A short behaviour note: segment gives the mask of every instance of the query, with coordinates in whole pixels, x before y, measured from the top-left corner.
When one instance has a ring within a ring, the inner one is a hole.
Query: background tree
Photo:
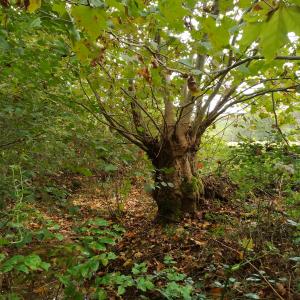
[[[87,99],[82,105],[96,116],[100,115],[102,122],[145,151],[155,168],[153,196],[158,205],[158,215],[167,219],[176,219],[184,212],[195,212],[204,188],[198,173],[196,155],[201,145],[201,139],[206,130],[226,114],[249,108],[254,110],[258,107],[263,113],[276,110],[280,106],[289,107],[289,113],[300,107],[297,92],[299,90],[298,51],[300,30],[298,1],[222,1],[168,0],[155,2],[138,0],[119,1],[115,0],[101,1],[97,0],[43,3],[31,0],[19,3],[19,7],[23,5],[27,11],[47,16],[65,32],[64,43],[70,47],[71,66],[77,76]],[[80,64],[72,57],[75,52]]]

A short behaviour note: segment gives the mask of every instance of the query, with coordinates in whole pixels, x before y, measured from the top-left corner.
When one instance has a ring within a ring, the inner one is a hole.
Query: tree
[[[200,202],[204,187],[198,172],[196,155],[204,133],[227,113],[243,109],[259,110],[263,113],[273,112],[275,106],[289,109],[288,114],[299,107],[299,74],[298,37],[300,33],[300,1],[226,1],[166,0],[154,1],[132,0],[120,1],[116,0],[54,1],[49,4],[34,0],[24,2],[25,9],[50,18],[64,29],[66,42],[71,48],[72,66],[79,78],[80,84],[87,99],[82,105],[104,123],[134,144],[145,151],[155,168],[153,196],[158,206],[158,215],[169,220],[178,219],[185,212],[194,212]],[[79,67],[73,53],[80,62]],[[4,1],[6,9],[9,5]]]

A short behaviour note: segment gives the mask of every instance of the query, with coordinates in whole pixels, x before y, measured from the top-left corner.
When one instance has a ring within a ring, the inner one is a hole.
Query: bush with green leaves
[[[164,261],[165,268],[159,271],[149,272],[147,262],[135,263],[131,270],[131,273],[126,275],[119,272],[109,273],[96,278],[96,284],[101,292],[102,296],[103,297],[98,299],[108,299],[108,295],[106,291],[115,291],[120,296],[124,295],[125,299],[129,297],[139,297],[139,299],[151,299],[151,297],[156,297],[158,299],[182,299],[186,300],[197,299],[206,299],[204,294],[200,292],[193,280],[185,274],[180,272],[175,266],[176,263],[171,256],[165,256]]]
[[[117,258],[116,254],[108,249],[110,246],[115,244],[117,240],[119,240],[124,230],[123,228],[115,224],[110,224],[107,220],[97,218],[90,220],[76,228],[75,231],[77,237],[77,241],[68,245],[68,252],[72,253],[72,257],[66,265],[66,271],[62,274],[57,274],[57,276],[64,287],[64,294],[67,299],[83,299],[85,294],[91,292],[86,290],[87,285],[92,288],[97,272],[104,270],[111,260],[113,260]]]
[[[288,197],[293,197],[293,193],[299,182],[300,178],[300,150],[299,146],[292,146],[288,148],[284,145],[269,143],[264,144],[252,142],[242,142],[236,147],[231,147],[231,159],[226,168],[233,181],[239,185],[238,196],[244,199],[252,193],[261,194],[279,194]]]

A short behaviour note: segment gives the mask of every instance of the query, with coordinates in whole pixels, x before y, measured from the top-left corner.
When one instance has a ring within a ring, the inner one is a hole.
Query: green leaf
[[[114,172],[118,170],[118,167],[116,165],[110,164],[106,164],[104,167],[104,171],[107,172]]]
[[[88,262],[89,266],[89,267],[92,272],[96,272],[98,270],[99,266],[99,261],[95,260],[96,259],[92,259]]]
[[[166,22],[170,27],[174,29],[179,30],[183,28],[183,24],[182,20],[185,15],[187,14],[187,10],[183,7],[182,2],[181,0],[174,0],[172,1],[172,5],[170,5],[170,1],[163,0],[158,2],[159,3],[159,7],[161,14],[165,17],[166,21]]]
[[[300,21],[299,23],[300,15],[300,7],[284,7],[283,10],[282,14],[285,24],[287,32],[293,32],[299,36],[300,36]]]
[[[234,265],[229,269],[233,272],[239,270],[241,266],[240,264],[236,264]]]
[[[0,254],[0,262],[4,260],[5,258],[5,254],[1,253]]]
[[[243,27],[243,31],[242,38],[239,43],[243,46],[247,47],[251,45],[252,43],[258,39],[263,23],[261,22],[258,22],[254,23],[245,23],[247,24]]]
[[[82,277],[86,278],[90,276],[91,275],[90,268],[88,263],[80,265],[80,273]]]
[[[97,242],[105,244],[110,244],[114,245],[115,244],[115,240],[112,238],[106,237],[104,237],[97,240],[99,241]]]
[[[102,251],[106,250],[106,246],[102,243],[100,243],[93,241],[95,242],[91,242],[89,245],[91,249],[95,250]]]
[[[96,299],[99,300],[106,300],[107,298],[107,294],[105,290],[101,288],[98,288],[96,292]]]
[[[60,241],[61,241],[65,238],[64,237],[62,234],[58,233],[57,233],[53,236],[56,236],[54,237]]]
[[[154,69],[156,68],[152,68],[151,71],[151,77],[154,84],[158,86],[161,84],[162,80],[161,75],[160,77],[160,72],[158,68]]]
[[[247,8],[251,6],[252,5],[252,1],[250,0],[239,0],[238,3],[239,7],[243,8]]]
[[[118,295],[123,295],[124,294],[126,290],[124,286],[119,286],[117,291],[118,293]]]
[[[164,264],[169,265],[176,264],[176,262],[171,255],[166,255],[164,258]]]
[[[76,41],[74,45],[73,44],[73,49],[77,56],[79,60],[83,62],[87,61],[90,55],[90,51],[88,47],[86,46],[86,42],[81,40],[80,41]]]
[[[300,262],[300,257],[293,257],[289,258],[289,260],[296,262]]]
[[[65,4],[63,1],[58,2],[60,3],[55,3],[52,5],[52,9],[53,11],[58,13],[61,17],[62,16],[66,13],[66,9]]]
[[[49,263],[45,262],[41,262],[40,265],[40,267],[46,271],[48,271],[51,265]]]
[[[100,31],[104,29],[106,29],[107,25],[106,22],[107,18],[104,10],[100,8],[93,8],[86,6],[76,6],[72,7],[71,13],[74,18],[79,26],[83,28],[90,37],[93,41],[94,40],[100,35]]]
[[[109,224],[109,222],[104,219],[98,218],[97,218],[93,220],[88,223],[88,224],[92,225],[101,226],[108,226]]]
[[[151,290],[155,288],[154,284],[152,282],[149,278],[145,277],[141,277],[136,280],[137,286],[137,288],[145,292],[148,290]]]
[[[1,271],[4,273],[10,272],[14,267],[17,264],[23,261],[24,260],[24,256],[20,255],[15,255],[5,262],[1,268]]]
[[[21,265],[18,265],[14,268],[17,270],[24,273],[28,274],[29,272],[29,270],[27,266],[23,264],[19,264]]]
[[[30,24],[30,27],[35,28],[41,27],[41,18],[37,17],[39,18],[34,19]]]
[[[280,6],[272,15],[270,18],[262,27],[260,35],[260,45],[262,53],[267,59],[273,58],[276,54],[279,48],[288,41],[287,32],[284,16],[284,7]]]
[[[216,21],[213,17],[210,17],[203,20],[203,27],[208,35],[210,41],[213,46],[214,50],[218,51],[222,49],[229,44],[229,39],[230,35],[226,23],[217,26]]]
[[[89,168],[81,167],[77,167],[76,170],[77,172],[87,177],[93,176],[93,174]]]
[[[181,273],[178,273],[174,271],[170,272],[168,272],[167,275],[167,277],[169,281],[181,281],[186,278],[186,275]]]
[[[42,261],[40,257],[39,256],[35,254],[32,254],[30,255],[26,257],[25,257],[24,261],[25,265],[27,265],[30,269],[35,270],[37,270],[39,268]]]
[[[132,269],[132,273],[135,275],[142,273],[148,272],[147,271],[147,265],[148,264],[144,263],[139,264],[135,263],[133,268]]]

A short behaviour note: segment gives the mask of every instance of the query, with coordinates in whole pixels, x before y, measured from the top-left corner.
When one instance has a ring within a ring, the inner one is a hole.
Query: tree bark
[[[196,154],[197,150],[195,147],[187,146],[168,140],[159,150],[158,155],[154,155],[149,152],[148,154],[155,168],[154,178],[155,188],[152,195],[158,206],[158,219],[164,222],[177,221],[186,213],[195,213],[204,191],[202,182],[196,171]]]

